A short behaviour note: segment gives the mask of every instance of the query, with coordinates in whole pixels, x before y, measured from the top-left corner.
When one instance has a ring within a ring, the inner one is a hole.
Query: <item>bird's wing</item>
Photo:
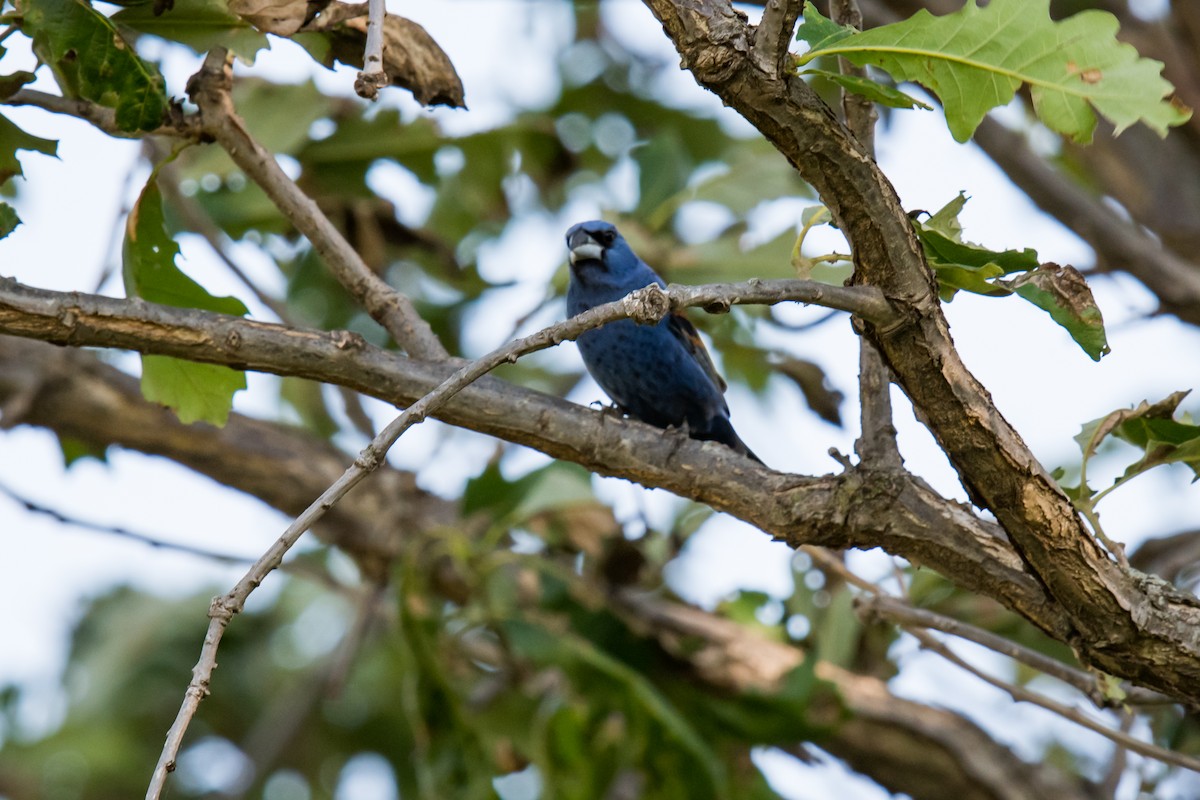
[[[726,383],[718,373],[695,327],[684,315],[678,312],[672,312],[668,317],[668,329],[701,367],[722,393],[726,390]]]

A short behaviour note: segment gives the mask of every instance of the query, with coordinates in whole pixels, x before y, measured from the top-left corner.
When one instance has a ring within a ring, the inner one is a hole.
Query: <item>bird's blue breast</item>
[[[616,403],[628,413],[648,423],[661,427],[681,425],[686,422],[692,428],[705,428],[714,415],[728,413],[721,391],[669,330],[665,321],[653,326],[641,326],[629,320],[620,320],[597,330],[587,332],[579,338],[578,345],[589,372]]]

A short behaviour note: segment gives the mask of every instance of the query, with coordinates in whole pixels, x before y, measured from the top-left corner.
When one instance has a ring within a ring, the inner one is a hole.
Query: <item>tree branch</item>
[[[1138,705],[1159,705],[1173,701],[1162,695],[1133,687],[1122,689],[1124,696],[1119,701],[1107,695],[1098,676],[1076,668],[998,635],[956,619],[925,609],[916,608],[897,598],[885,594],[872,587],[873,595],[856,599],[856,609],[866,620],[881,619],[908,628],[916,627],[940,631],[968,640],[1027,665],[1076,689],[1085,695],[1099,708],[1111,708],[1122,703]]]
[[[990,396],[963,364],[953,344],[938,301],[934,281],[905,212],[887,178],[805,82],[789,74],[779,78],[765,73],[748,54],[751,31],[725,0],[646,0],[696,79],[741,114],[774,144],[817,192],[854,248],[856,282],[878,286],[900,311],[901,321],[886,328],[868,324],[864,328],[957,471],[973,502],[994,513],[1023,559],[1069,616],[1073,630],[1067,640],[1086,661],[1106,671],[1178,697],[1200,696],[1200,602],[1150,578],[1122,571],[1097,545],[1062,491],[991,402]]]
[[[629,420],[623,420],[487,377],[462,393],[439,413],[441,420],[528,446],[599,472],[662,488],[726,511],[797,547],[810,542],[837,548],[878,546],[951,576],[963,586],[996,598],[1060,640],[1070,632],[1061,610],[1049,602],[994,524],[981,521],[957,504],[946,502],[920,480],[859,470],[834,478],[805,479],[753,467],[733,451]],[[309,332],[244,319],[124,300],[35,290],[0,278],[0,332],[39,338],[61,344],[118,347],[336,383],[393,403],[410,403],[430,392],[452,369],[446,365],[411,360],[369,345],[347,332]],[[778,286],[793,285],[823,297],[830,288],[845,290],[850,298],[859,295],[861,287],[827,287],[806,282],[736,284],[765,295]],[[699,302],[711,302],[713,292],[686,289]],[[135,426],[132,435],[148,435],[154,424]],[[42,409],[47,403],[31,401],[25,406]]]
[[[1169,764],[1200,772],[1200,759],[1162,748],[1135,738],[1122,730],[1115,730],[1069,706],[1020,686],[994,677],[964,660],[936,638],[922,630],[907,627],[908,632],[916,638],[924,648],[936,653],[948,661],[975,675],[985,682],[1009,694],[1014,701],[1032,703],[1094,732],[1135,753]]]
[[[803,0],[769,0],[765,3],[762,17],[754,35],[754,56],[760,68],[771,74],[778,75],[788,68],[786,62],[788,53],[803,6]]]
[[[223,49],[209,52],[201,70],[189,81],[188,94],[200,108],[203,130],[220,144],[243,172],[262,188],[288,220],[306,237],[338,280],[374,319],[412,356],[429,359],[444,359],[448,355],[426,321],[421,318],[409,298],[394,290],[369,268],[342,235],[317,206],[282,170],[273,156],[250,135],[234,108],[230,92],[232,81],[230,60]]]
[[[1,101],[2,105],[35,107],[54,113],[72,116],[88,122],[105,133],[120,138],[142,139],[149,135],[163,135],[198,142],[203,140],[204,134],[196,118],[184,115],[174,108],[169,112],[167,121],[159,128],[148,133],[144,131],[125,131],[116,124],[116,114],[114,109],[85,100],[64,97],[26,88],[22,88]]]
[[[62,437],[76,438],[102,450],[113,444],[152,455],[163,456],[223,484],[256,497],[288,515],[297,514],[344,470],[349,456],[331,444],[291,426],[250,419],[234,412],[224,427],[182,424],[173,412],[143,399],[137,380],[103,363],[87,350],[57,348],[42,342],[0,336],[0,419],[6,429],[25,423],[45,427]],[[362,487],[329,513],[315,533],[324,541],[339,547],[355,560],[363,574],[372,579],[386,572],[406,530],[423,531],[445,525],[452,517],[453,504],[420,490],[412,474],[392,469],[381,470],[368,487]]]
[[[623,301],[601,306],[506,345],[460,368],[431,391],[407,408],[363,449],[350,467],[297,517],[229,592],[212,600],[209,611],[210,622],[201,653],[177,716],[170,728],[147,790],[147,800],[156,800],[162,795],[168,775],[173,771],[185,734],[201,702],[207,695],[220,643],[232,617],[242,611],[249,596],[282,563],[282,559],[302,535],[383,462],[388,450],[407,429],[423,421],[460,391],[502,363],[514,362],[519,356],[555,345],[614,319],[625,317],[658,321],[671,310],[665,292],[655,284],[628,295]]]

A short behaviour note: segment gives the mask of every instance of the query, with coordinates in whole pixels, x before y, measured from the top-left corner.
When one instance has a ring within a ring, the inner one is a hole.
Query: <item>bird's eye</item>
[[[612,245],[615,239],[615,235],[613,231],[604,230],[599,232],[594,236],[603,247],[608,247]]]

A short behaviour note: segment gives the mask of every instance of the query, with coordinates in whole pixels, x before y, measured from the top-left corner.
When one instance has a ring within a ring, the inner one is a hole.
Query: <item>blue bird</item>
[[[723,395],[725,386],[693,325],[680,313],[672,313],[655,325],[640,325],[626,318],[583,333],[577,343],[588,371],[624,414],[660,428],[685,426],[691,438],[719,442],[750,458],[763,463],[740,439],[730,423],[729,411]],[[665,282],[635,254],[613,225],[601,220],[578,223],[569,229],[565,237],[570,253],[570,280],[567,297],[568,313],[573,316],[600,305],[620,299],[629,293],[653,283],[666,287]]]

